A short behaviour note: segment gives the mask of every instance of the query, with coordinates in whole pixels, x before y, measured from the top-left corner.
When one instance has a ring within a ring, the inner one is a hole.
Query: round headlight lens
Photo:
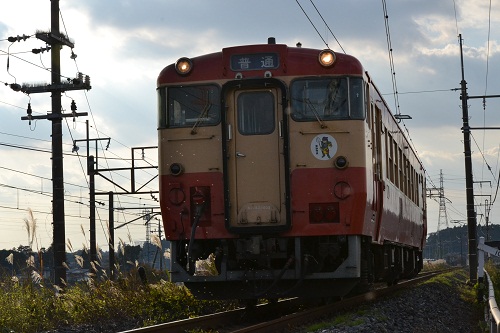
[[[191,60],[188,58],[184,57],[179,59],[178,59],[176,63],[175,64],[175,68],[178,74],[183,75],[185,75],[189,74],[192,69],[193,65]]]
[[[182,165],[178,163],[174,163],[170,165],[170,171],[173,176],[177,176],[181,175],[184,171],[184,169]]]
[[[319,60],[320,64],[324,67],[329,67],[333,65],[335,63],[336,59],[335,53],[331,50],[328,49],[321,51],[319,55]]]
[[[334,164],[337,169],[343,169],[347,167],[348,166],[348,162],[347,158],[343,156],[340,156],[335,159]]]

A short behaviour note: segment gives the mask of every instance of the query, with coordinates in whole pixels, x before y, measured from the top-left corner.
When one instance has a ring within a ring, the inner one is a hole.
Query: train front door
[[[281,101],[280,91],[275,89],[254,89],[250,90],[237,90],[230,92],[232,98],[228,98],[226,121],[228,125],[227,149],[228,161],[227,166],[228,176],[227,181],[229,201],[225,204],[229,206],[229,229],[236,232],[255,232],[262,228],[281,229],[286,224],[284,162],[282,124],[283,111],[278,101]]]

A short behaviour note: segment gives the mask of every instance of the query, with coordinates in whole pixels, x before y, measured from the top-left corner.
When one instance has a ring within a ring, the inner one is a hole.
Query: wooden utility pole
[[[461,67],[462,71],[461,90],[461,95],[463,118],[464,148],[465,158],[466,187],[467,205],[467,219],[468,231],[470,279],[473,283],[477,282],[482,283],[482,272],[478,272],[478,253],[477,230],[477,218],[474,206],[474,198],[473,183],[474,185],[472,170],[470,139],[470,130],[499,130],[500,127],[469,127],[468,103],[467,105],[469,99],[482,99],[485,106],[487,98],[500,98],[500,95],[491,95],[469,96],[467,93],[467,89],[466,82],[464,78],[464,69],[462,45],[462,37],[460,33],[459,37],[460,41]],[[486,221],[487,227],[489,222],[489,210],[487,207],[486,212]]]
[[[21,89],[25,94],[47,92],[51,92],[52,111],[45,116],[31,116],[31,109],[28,109],[28,116],[20,118],[23,120],[46,119],[52,121],[52,171],[53,193],[52,207],[53,219],[53,242],[52,244],[54,256],[54,283],[62,288],[66,282],[66,268],[63,266],[66,260],[65,243],[65,221],[64,198],[63,162],[62,139],[62,118],[69,117],[86,116],[88,113],[76,113],[76,105],[73,100],[71,107],[72,113],[66,114],[62,114],[61,97],[62,92],[69,90],[73,90],[90,89],[90,80],[87,76],[84,82],[82,75],[67,83],[61,83],[60,48],[65,45],[73,48],[74,44],[65,35],[60,33],[59,28],[59,0],[51,0],[51,30],[48,32],[40,32],[36,34],[36,38],[40,39],[51,46],[51,84],[47,85],[31,86],[23,86]]]
[[[461,83],[461,95],[463,119],[463,125],[462,129],[464,137],[465,170],[466,182],[466,199],[467,215],[468,237],[469,265],[470,283],[477,283],[477,269],[478,267],[476,231],[477,225],[474,203],[474,196],[472,167],[470,137],[470,131],[468,109],[468,104],[467,85],[464,76],[464,68],[462,46],[462,37],[460,33],[459,37],[460,41],[461,67],[462,78]]]

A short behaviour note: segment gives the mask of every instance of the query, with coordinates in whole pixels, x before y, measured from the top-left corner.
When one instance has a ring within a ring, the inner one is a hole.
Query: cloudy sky
[[[88,91],[71,91],[62,95],[63,112],[70,112],[71,100],[75,101],[79,112],[88,112],[90,117],[67,118],[63,121],[66,236],[76,249],[88,243],[88,191],[84,142],[78,142],[80,156],[72,152],[73,140],[86,139],[85,120],[89,120],[91,140],[91,151],[94,155],[98,143],[99,168],[130,167],[132,147],[156,146],[156,79],[161,69],[182,56],[192,57],[236,45],[265,43],[271,35],[280,43],[291,45],[301,42],[304,47],[322,49],[327,47],[356,56],[370,74],[394,111],[396,107],[390,65],[383,2],[368,0],[253,0],[249,1],[195,0],[186,1],[156,0],[133,1],[61,0],[61,28],[74,42],[75,61],[71,59],[71,49],[64,47],[61,52],[62,79],[75,77],[78,71],[90,76],[92,89]],[[426,166],[428,187],[439,186],[439,173],[443,172],[448,223],[466,220],[462,114],[460,96],[461,67],[458,34],[464,38],[464,70],[470,96],[500,94],[499,64],[500,6],[485,0],[408,0],[392,1],[386,3],[400,113],[412,116],[404,124],[420,157]],[[30,102],[34,115],[45,115],[50,108],[50,93],[26,95],[12,90],[4,84],[21,83],[49,83],[50,53],[32,54],[30,49],[45,47],[43,42],[33,37],[24,41],[11,43],[6,39],[11,36],[33,35],[37,30],[50,30],[50,1],[20,0],[3,3],[0,17],[0,248],[12,248],[29,242],[24,219],[28,217],[27,209],[31,208],[37,221],[35,248],[48,247],[52,241],[50,136],[52,127],[48,120],[35,121],[30,125],[22,119]],[[473,130],[472,135],[473,164],[478,222],[485,225],[485,202],[493,202],[489,218],[491,223],[500,223],[500,210],[496,197],[499,170],[500,134],[497,130]],[[481,99],[469,100],[469,116],[472,127],[500,126],[500,101],[489,97],[484,105]],[[144,208],[158,206],[151,194],[142,197],[120,196],[115,199],[115,207],[128,208],[115,214],[115,224],[119,225],[137,219]],[[116,236],[126,242],[144,240],[146,236],[144,221],[140,219],[116,230]],[[99,196],[105,206],[98,205],[97,240],[101,247],[106,247],[107,196]],[[434,199],[428,199],[429,232],[438,229],[439,203]],[[130,173],[116,172],[104,174],[122,187],[130,188]],[[99,192],[120,190],[104,178],[96,177],[96,187]],[[141,165],[157,165],[156,151],[146,151]],[[147,170],[137,174],[139,186],[155,176],[155,170]],[[148,191],[158,189],[154,181],[144,187]],[[105,138],[111,138],[107,151]],[[445,220],[441,217],[441,228],[445,228]],[[143,159],[139,151],[134,158]],[[158,229],[157,220],[151,230]]]

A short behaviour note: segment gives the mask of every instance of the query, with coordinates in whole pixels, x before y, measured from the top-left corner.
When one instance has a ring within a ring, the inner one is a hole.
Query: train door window
[[[238,109],[238,129],[241,134],[246,135],[263,135],[272,133],[275,129],[275,118],[274,97],[272,93],[268,91],[260,91],[256,92],[247,92],[241,93],[238,97],[237,105]]]
[[[386,177],[389,178],[390,178],[390,160],[388,142],[388,133],[384,126],[384,144],[386,149],[385,150],[385,156],[386,162],[385,160],[386,166]]]
[[[394,155],[393,146],[392,141],[393,143],[392,135],[387,132],[389,131],[386,131],[386,142],[387,140],[386,146],[388,147],[387,158],[388,156],[387,167],[387,175],[390,180],[390,181],[394,183]]]
[[[370,108],[371,104],[370,87],[369,83],[365,83],[365,97],[364,95],[365,101],[365,108],[367,114]],[[364,118],[368,118],[367,116]]]
[[[412,167],[413,173],[412,185],[413,191],[413,201],[416,203],[418,203],[418,176],[416,171],[414,167]]]
[[[398,164],[399,166],[398,159],[398,149],[396,141],[393,138],[394,156],[394,183],[399,189],[399,171]]]
[[[220,94],[219,87],[214,85],[202,85],[198,86],[193,86],[173,87],[167,88],[167,92],[166,96],[167,102],[167,117],[168,121],[167,126],[171,128],[217,125],[220,121]]]
[[[404,191],[405,195],[409,197],[409,163],[407,158],[404,154],[403,157],[403,163],[404,169],[403,167],[404,179]]]
[[[373,109],[373,102],[369,104],[367,110],[366,122],[369,128],[370,128],[371,124],[371,111],[369,110]]]
[[[398,148],[398,159],[399,177],[399,189],[403,191],[404,183],[404,174],[403,153],[401,148]]]

